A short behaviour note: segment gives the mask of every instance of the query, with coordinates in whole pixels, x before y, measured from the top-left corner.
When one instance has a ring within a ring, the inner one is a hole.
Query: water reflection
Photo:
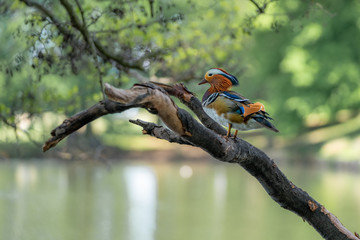
[[[126,185],[127,193],[128,200],[130,204],[128,211],[129,225],[129,233],[130,239],[137,240],[149,240],[154,239],[154,234],[156,227],[156,210],[157,180],[151,168],[142,166],[138,166],[134,167],[124,167],[124,176]]]
[[[215,205],[217,206],[220,210],[226,201],[227,180],[226,172],[224,167],[220,166],[219,167],[215,169],[214,180],[214,193]]]
[[[35,167],[20,163],[17,167],[16,169],[15,176],[16,180],[17,188],[20,189],[27,187],[29,185],[33,185],[36,183],[37,179],[37,171]]]
[[[109,171],[103,164],[90,164],[85,162],[66,164],[48,161],[28,162],[14,161],[0,163],[0,239],[13,240],[63,239],[70,240],[87,239],[100,240],[120,239],[135,240],[232,239],[321,239],[317,233],[297,216],[281,208],[271,200],[256,180],[236,165],[226,164],[215,165],[190,162],[185,164],[167,163],[158,164],[142,163],[124,163],[114,164]],[[300,187],[304,189],[340,218],[342,223],[354,232],[360,230],[360,179],[359,175],[315,169],[297,169],[286,169],[285,173]]]

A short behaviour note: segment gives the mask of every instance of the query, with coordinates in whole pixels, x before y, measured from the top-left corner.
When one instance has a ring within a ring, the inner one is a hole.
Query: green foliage
[[[279,127],[284,132],[293,134],[304,131],[308,127],[318,127],[345,121],[359,113],[360,91],[360,72],[359,68],[360,60],[360,51],[358,41],[360,37],[359,26],[359,20],[360,4],[356,1],[337,2],[287,1],[277,3],[275,8],[267,14],[273,14],[276,21],[276,11],[285,13],[277,22],[282,22],[282,26],[276,31],[269,29],[258,29],[254,34],[249,48],[246,54],[252,65],[249,75],[255,86],[262,85],[261,96],[271,100],[272,109],[279,120]],[[343,110],[347,110],[345,116]]]
[[[172,1],[80,1],[80,7],[74,2],[69,2],[71,10],[66,9],[66,1],[29,1],[6,1],[1,7],[1,20],[7,27],[1,29],[0,39],[3,43],[0,56],[0,83],[2,88],[7,90],[0,93],[1,107],[1,116],[12,124],[18,124],[18,116],[25,114],[30,117],[48,111],[52,111],[68,115],[73,114],[101,99],[101,92],[98,68],[100,69],[103,81],[122,87],[130,86],[137,81],[129,70],[134,69],[144,76],[169,77],[175,81],[187,81],[200,76],[210,67],[220,66],[224,67],[233,65],[235,70],[239,62],[238,52],[242,49],[242,33],[241,26],[242,16],[237,14],[250,5],[247,1],[240,2]],[[96,46],[95,59],[84,30],[88,31]],[[213,27],[218,25],[219,31]]]

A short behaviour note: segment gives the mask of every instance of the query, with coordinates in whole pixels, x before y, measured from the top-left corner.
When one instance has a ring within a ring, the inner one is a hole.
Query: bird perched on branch
[[[273,120],[266,111],[264,105],[258,102],[253,103],[239,94],[233,91],[228,90],[233,86],[238,85],[238,81],[236,77],[232,75],[220,68],[213,68],[206,73],[203,80],[198,85],[209,83],[210,87],[205,93],[202,99],[202,104],[205,111],[211,118],[225,126],[228,126],[227,137],[229,137],[232,127],[236,129],[234,136],[235,139],[239,129],[242,131],[261,128],[265,127],[275,132],[280,132],[269,120]]]

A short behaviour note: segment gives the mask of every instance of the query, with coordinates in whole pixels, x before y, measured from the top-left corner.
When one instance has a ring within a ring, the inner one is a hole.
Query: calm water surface
[[[109,167],[100,163],[96,164],[87,162],[61,163],[54,161],[18,161],[0,162],[0,239],[13,240],[108,240],[116,239],[133,240],[193,240],[212,239],[221,240],[244,239],[256,240],[261,239],[286,239],[290,240],[321,239],[315,230],[300,218],[278,206],[265,192],[257,181],[237,165],[225,164],[207,164],[195,162],[171,163],[129,162],[113,164]],[[295,184],[304,189],[335,214],[349,230],[360,232],[360,175],[353,173],[290,167],[282,169]]]

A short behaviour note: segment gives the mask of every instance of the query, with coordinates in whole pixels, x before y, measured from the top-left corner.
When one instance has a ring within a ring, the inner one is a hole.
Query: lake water
[[[134,240],[189,240],[278,239],[296,240],[311,239],[322,239],[312,227],[294,214],[279,207],[266,193],[255,179],[237,165],[221,163],[206,164],[202,162],[160,163],[129,161],[109,165],[92,162],[74,162],[66,163],[48,160],[40,161],[18,161],[0,162],[0,240],[111,240],[115,239]],[[284,167],[283,171],[296,184],[305,190],[337,216],[349,230],[360,232],[360,174],[343,171],[332,171],[321,169],[294,167]]]

